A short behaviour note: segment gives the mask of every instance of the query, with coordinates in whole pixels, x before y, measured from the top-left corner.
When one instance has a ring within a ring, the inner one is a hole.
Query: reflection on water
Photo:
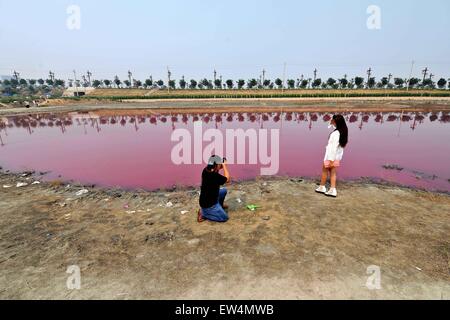
[[[259,123],[264,129],[264,122],[271,122],[277,123],[282,121],[299,123],[306,122],[310,130],[316,122],[329,122],[333,114],[285,112],[281,113],[219,113],[197,114],[144,115],[134,116],[130,115],[120,116],[99,116],[94,113],[78,114],[41,114],[0,118],[0,136],[7,136],[7,128],[21,128],[26,129],[31,135],[36,128],[51,127],[49,128],[58,127],[63,134],[68,127],[75,126],[91,127],[100,133],[102,125],[119,125],[121,126],[132,125],[136,131],[143,125],[147,123],[154,125],[171,123],[173,129],[175,129],[178,123],[188,124],[190,122],[200,120],[207,124],[213,122],[218,129],[223,122],[242,122]],[[348,113],[345,116],[348,123],[354,123],[358,124],[358,128],[362,130],[365,124],[371,121],[381,124],[385,122],[406,122],[410,127],[413,130],[427,119],[430,123],[437,121],[441,123],[446,123],[450,122],[450,114],[445,113]]]
[[[192,130],[193,122],[201,120],[206,128],[216,128],[222,130],[229,128],[279,128],[281,133],[280,144],[280,175],[299,176],[315,176],[319,174],[324,148],[329,132],[327,125],[333,115],[328,113],[306,113],[292,112],[254,113],[169,114],[107,115],[92,113],[44,114],[0,118],[0,166],[16,171],[28,169],[53,172],[46,179],[53,179],[59,177],[108,186],[137,187],[151,189],[179,184],[198,185],[201,166],[176,166],[171,163],[170,154],[173,145],[170,140],[171,132],[177,128],[186,128]],[[450,161],[450,147],[448,143],[448,133],[449,113],[377,113],[344,113],[350,129],[350,143],[347,149],[340,175],[344,178],[374,177],[414,186],[450,191],[450,170],[447,165]],[[259,172],[255,166],[233,165],[233,175],[239,179],[253,178]],[[397,164],[405,170],[386,170],[381,167],[386,164]]]

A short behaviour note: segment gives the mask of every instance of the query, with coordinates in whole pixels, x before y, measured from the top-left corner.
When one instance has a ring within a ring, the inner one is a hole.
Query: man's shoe
[[[336,188],[332,188],[327,192],[324,194],[327,196],[336,198],[337,196],[337,192]]]
[[[226,210],[230,207],[229,206],[225,204],[221,206],[223,207],[222,208],[225,210]]]
[[[319,186],[315,191],[315,192],[323,194],[326,194],[327,191],[325,186]]]
[[[198,223],[204,222],[205,220],[202,215],[201,209],[199,209],[198,213],[198,217],[197,219]]]

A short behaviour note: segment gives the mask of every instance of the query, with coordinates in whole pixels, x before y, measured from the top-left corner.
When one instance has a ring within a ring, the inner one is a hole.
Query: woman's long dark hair
[[[339,143],[342,148],[344,148],[347,146],[348,142],[348,128],[346,124],[346,122],[343,116],[341,115],[334,115],[333,118],[336,124],[336,131],[339,131],[340,135],[340,138]]]

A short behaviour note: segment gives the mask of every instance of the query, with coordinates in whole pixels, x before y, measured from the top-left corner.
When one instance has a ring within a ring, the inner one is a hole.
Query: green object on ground
[[[251,205],[247,205],[247,209],[251,211],[256,211],[256,209],[260,208],[260,207],[256,205],[250,204]]]

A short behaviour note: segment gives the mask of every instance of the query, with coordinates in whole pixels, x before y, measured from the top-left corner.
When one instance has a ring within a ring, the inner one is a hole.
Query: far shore
[[[90,99],[77,100],[51,99],[41,106],[32,108],[10,108],[3,106],[0,110],[0,116],[44,113],[110,111],[118,112],[173,113],[230,112],[429,112],[450,111],[450,97],[355,97],[353,98],[265,98],[243,99],[131,99],[120,101],[114,101]]]

